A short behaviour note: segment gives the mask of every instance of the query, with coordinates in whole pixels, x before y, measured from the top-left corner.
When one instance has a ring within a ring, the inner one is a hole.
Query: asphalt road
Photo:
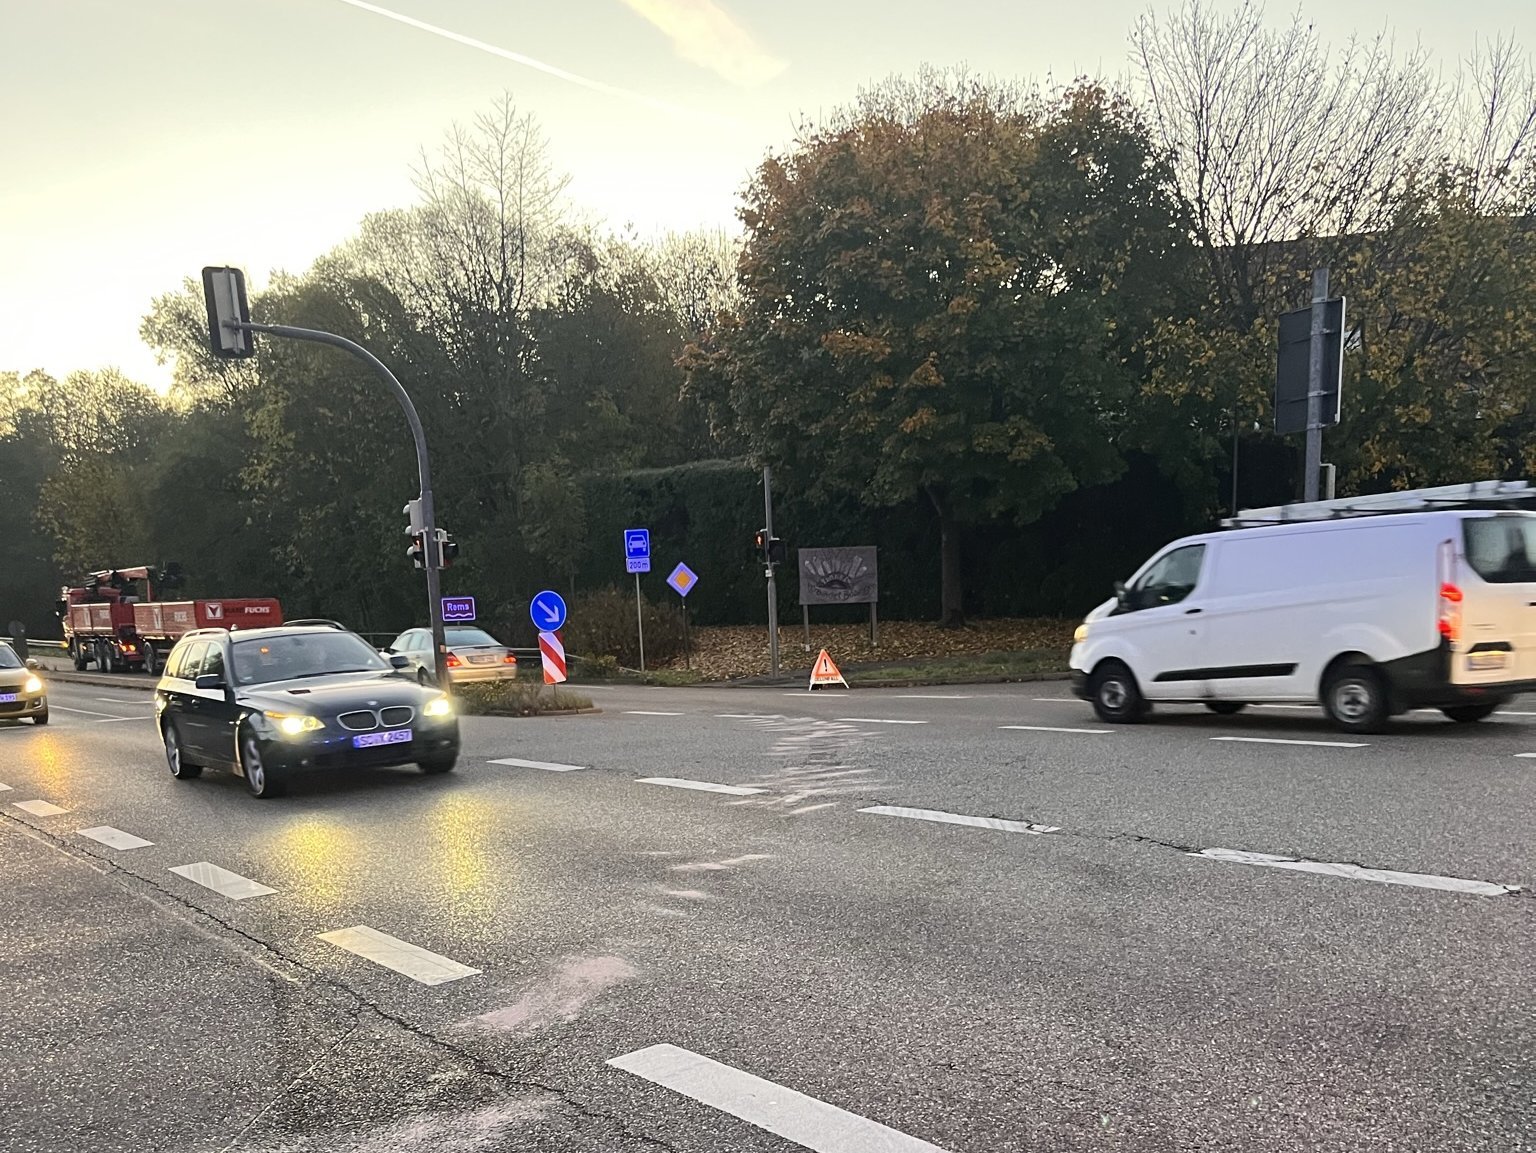
[[[461,769],[443,779],[404,770],[312,779],[281,800],[257,802],[221,773],[181,783],[165,772],[144,692],[55,683],[51,727],[0,726],[0,838],[0,1149],[311,1151],[644,1150],[881,1153],[1106,1150],[1525,1150],[1536,1148],[1536,756],[1536,702],[1475,727],[1415,714],[1381,737],[1341,738],[1314,710],[1266,709],[1223,720],[1196,709],[1163,710],[1145,727],[1103,727],[1058,684],[813,694],[774,689],[593,689],[601,715],[527,720],[467,718]]]

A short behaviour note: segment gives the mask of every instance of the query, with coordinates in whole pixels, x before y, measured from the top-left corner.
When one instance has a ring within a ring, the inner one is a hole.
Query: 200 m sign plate
[[[412,729],[401,729],[357,735],[353,737],[353,744],[355,748],[364,748],[405,743],[409,743],[412,739]]]

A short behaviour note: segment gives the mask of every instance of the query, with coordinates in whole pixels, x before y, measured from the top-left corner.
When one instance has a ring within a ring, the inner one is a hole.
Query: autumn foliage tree
[[[1131,104],[1097,86],[1084,83],[1049,101],[954,77],[927,75],[912,83],[889,83],[760,166],[741,211],[748,235],[739,266],[741,302],[686,358],[691,387],[792,483],[827,496],[852,493],[871,507],[924,502],[938,522],[942,544],[941,619],[952,626],[963,621],[962,535],[967,527],[1007,517],[1023,524],[1049,511],[1064,494],[1117,476],[1135,404],[1139,335],[1164,303],[1165,268],[1179,244],[1170,180]]]

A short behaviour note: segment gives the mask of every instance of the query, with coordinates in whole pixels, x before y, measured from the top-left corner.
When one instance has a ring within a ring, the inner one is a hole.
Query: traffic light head
[[[437,535],[439,549],[438,562],[438,567],[442,569],[451,568],[459,553],[459,545],[446,531],[439,529]]]
[[[768,542],[768,560],[770,564],[783,564],[787,558],[787,549],[781,538],[771,537]]]
[[[410,545],[407,551],[407,555],[417,569],[425,569],[427,560],[424,535],[419,533],[412,536]]]

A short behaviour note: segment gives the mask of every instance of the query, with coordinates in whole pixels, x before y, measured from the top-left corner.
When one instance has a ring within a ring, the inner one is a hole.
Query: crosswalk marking
[[[169,871],[233,900],[241,900],[253,897],[275,894],[276,890],[208,862],[199,862],[186,865],[172,867]]]
[[[767,791],[761,788],[736,786],[701,781],[673,778],[654,777],[639,779],[637,783],[652,784],[699,791],[707,791],[742,796],[758,794]]]
[[[566,772],[583,770],[586,766],[544,762],[514,758],[491,759],[490,764],[513,767],[517,767],[557,772]]]
[[[152,846],[153,842],[109,826],[101,826],[78,830],[79,835],[87,837],[117,850],[125,850]]]
[[[365,925],[316,934],[319,939],[426,985],[437,985],[479,974],[481,970],[466,966],[441,955]]]
[[[607,1064],[747,1122],[756,1127],[818,1153],[946,1153],[942,1148],[864,1117],[677,1046],[659,1044],[608,1060]]]
[[[13,802],[13,806],[35,816],[52,816],[66,813],[71,810],[56,805],[45,800],[36,799],[18,802]]]
[[[971,816],[940,811],[892,806],[875,806],[857,810],[862,813],[968,826],[1006,832],[1039,835],[1061,831],[1058,827],[1050,826],[999,818]]]

